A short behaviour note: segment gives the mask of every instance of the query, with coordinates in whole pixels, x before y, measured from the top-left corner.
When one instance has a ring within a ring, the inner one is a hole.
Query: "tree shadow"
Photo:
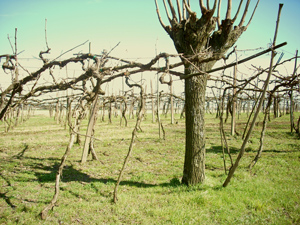
[[[12,157],[18,158],[16,159],[19,159],[23,158],[23,157],[25,153],[28,149],[29,145],[25,143],[23,143],[24,147],[22,151],[16,155]]]
[[[61,181],[65,183],[75,181],[75,182],[86,183],[101,182],[99,183],[107,184],[111,183],[115,184],[118,180],[111,178],[97,178],[93,177],[74,168],[74,165],[65,166],[63,170]],[[43,170],[46,172],[35,172],[35,175],[40,183],[55,182],[56,176],[58,169],[59,165],[58,161],[50,166],[45,166],[40,163],[35,165],[33,168],[37,170]],[[160,186],[164,187],[177,186],[182,184],[177,178],[173,178],[169,182],[158,184],[152,184],[143,182],[127,180],[120,181],[120,186],[128,186],[142,188],[148,188]]]
[[[295,152],[300,152],[299,149],[300,151],[300,149],[299,145],[295,144],[287,144],[290,145],[292,149],[295,149],[293,150],[283,150],[267,149],[263,149],[263,153],[290,153]]]
[[[0,198],[2,198],[7,204],[8,205],[13,209],[17,208],[16,207],[16,205],[15,205],[11,202],[11,198],[6,195],[8,192],[9,191],[2,193],[1,191],[0,194]]]
[[[218,146],[216,145],[214,146],[209,147],[211,148],[206,149],[206,152],[209,153],[215,153],[215,154],[219,153],[223,153],[222,148],[222,146]],[[234,147],[230,147],[230,153],[235,154],[239,152],[241,150],[238,148]],[[227,154],[227,150],[225,146],[224,145],[224,150],[225,154]]]
[[[10,191],[5,191],[7,192],[0,192],[0,198],[2,198],[7,204],[9,206],[13,209],[16,208],[16,204],[15,206],[11,201],[11,198],[7,196],[7,193]],[[7,186],[12,187],[10,180],[4,176],[0,173],[0,177],[7,183]]]
[[[24,182],[37,181],[41,184],[48,183],[54,183],[56,179],[56,175],[60,164],[60,159],[51,157],[44,159],[33,157],[22,157],[23,160],[28,160],[28,164],[27,162],[25,166],[29,167],[36,179],[29,178],[21,180]],[[76,182],[85,183],[99,182],[105,184],[113,183],[114,185],[118,180],[111,178],[97,178],[93,177],[88,174],[81,171],[77,169],[72,165],[66,165],[63,170],[61,180],[62,182],[66,183],[74,181]],[[174,186],[174,183],[170,182],[171,183],[156,184],[152,184],[143,182],[127,180],[120,181],[120,185],[129,186],[133,186],[142,188],[146,188],[160,186]],[[11,160],[5,162],[13,162],[17,159],[20,159],[16,156],[23,155],[25,148],[22,152],[11,158]],[[14,172],[21,173],[26,173],[28,172],[21,169]],[[10,187],[10,181],[5,178],[3,178],[8,184]]]
[[[299,152],[299,145],[295,144],[287,144],[292,147],[290,148],[295,150],[283,150],[267,149],[263,149],[263,152],[266,153],[284,153]],[[217,146],[211,146],[211,148],[207,149],[206,150],[207,153],[223,154],[222,150],[222,146]],[[230,148],[230,152],[231,154],[235,154],[239,153],[240,149],[241,148],[231,147]],[[259,149],[254,149],[250,147],[246,147],[245,151],[248,152],[252,152],[256,153],[258,150]],[[224,146],[224,151],[227,156],[227,150]]]
[[[38,181],[42,186],[47,183],[55,183],[56,177],[57,172],[60,164],[60,158],[51,158],[44,159],[33,157],[22,157],[23,163],[25,159],[28,160],[27,166],[29,166],[33,176],[36,178],[21,179],[23,180],[20,182]],[[117,182],[117,178],[98,178],[83,172],[75,167],[74,165],[66,165],[63,170],[61,179],[62,183],[75,182],[80,183],[84,185],[88,184],[98,193],[104,197],[110,197],[111,192],[107,193],[108,192],[102,190],[95,184],[100,183],[107,185],[112,186]],[[168,182],[164,182],[155,184],[142,181],[124,180],[120,182],[120,186],[125,186],[141,188],[153,188],[158,187],[171,188],[175,188],[182,186],[186,186],[177,178],[173,178]],[[66,185],[61,185],[60,190],[68,192],[76,197],[85,199],[84,194],[83,196],[75,192]],[[12,208],[16,207],[11,201],[11,200],[7,195],[7,193],[0,192],[0,197]],[[214,148],[210,149],[216,152],[222,151],[216,145]],[[26,173],[26,171],[20,170],[19,173]],[[218,168],[212,168],[215,169],[220,169]],[[9,186],[9,180],[8,183]]]

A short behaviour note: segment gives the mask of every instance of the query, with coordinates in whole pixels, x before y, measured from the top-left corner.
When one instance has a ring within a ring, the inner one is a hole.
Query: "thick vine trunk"
[[[96,116],[98,109],[98,94],[94,100],[90,115],[90,117],[86,133],[85,141],[83,150],[82,154],[81,163],[85,163],[87,160],[88,154],[90,147],[90,143],[93,136],[93,132],[95,125],[97,117]]]
[[[205,126],[204,122],[205,106],[205,93],[207,81],[207,75],[199,75],[203,72],[207,71],[233,46],[240,36],[247,28],[250,23],[259,1],[257,3],[248,24],[244,26],[245,19],[250,1],[247,1],[244,12],[238,25],[234,25],[242,3],[241,0],[235,17],[231,18],[231,1],[228,1],[228,6],[225,19],[221,21],[220,16],[220,6],[221,1],[214,1],[214,5],[211,9],[207,0],[207,9],[204,5],[203,1],[199,1],[202,16],[197,19],[197,13],[193,11],[190,7],[189,1],[184,1],[182,11],[188,14],[183,16],[180,12],[180,4],[177,0],[178,16],[172,1],[163,1],[170,24],[165,26],[160,14],[157,0],[155,1],[159,22],[173,41],[177,52],[183,55],[181,59],[185,65],[185,76],[186,118],[186,148],[184,168],[184,172],[182,182],[189,185],[196,184],[205,180]],[[190,77],[194,73],[198,73],[198,77]],[[218,12],[218,17],[213,17],[216,11]]]
[[[205,114],[205,95],[207,79],[206,75],[197,77],[193,77],[185,81],[186,113],[186,145],[185,154],[184,169],[183,174],[182,183],[189,185],[194,185],[198,183],[203,183],[205,179],[205,152],[206,154],[205,145],[205,122],[204,118]],[[188,68],[184,71],[187,73],[193,72]]]

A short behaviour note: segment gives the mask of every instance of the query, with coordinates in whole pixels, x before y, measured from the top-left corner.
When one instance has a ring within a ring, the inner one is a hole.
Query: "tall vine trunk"
[[[206,152],[205,147],[205,122],[204,118],[205,114],[205,95],[207,79],[206,75],[194,77],[185,80],[186,114],[186,141],[185,154],[184,169],[183,174],[182,183],[189,185],[193,185],[195,184],[204,182],[205,178],[205,156]],[[190,67],[185,69],[185,74],[190,74],[193,72],[193,68]]]
[[[178,53],[182,54],[181,58],[185,66],[185,75],[186,119],[186,147],[184,167],[184,172],[182,182],[188,185],[193,185],[204,181],[205,177],[205,126],[204,122],[205,106],[205,93],[207,81],[207,74],[202,72],[209,71],[216,62],[222,58],[227,51],[233,46],[240,36],[247,28],[253,16],[259,0],[257,2],[250,19],[246,26],[244,26],[245,19],[249,6],[250,0],[245,3],[245,8],[241,18],[240,22],[235,25],[234,24],[239,13],[243,1],[240,1],[236,14],[231,20],[232,8],[232,1],[229,0],[226,15],[222,21],[220,17],[221,7],[221,1],[215,0],[213,6],[209,5],[209,1],[205,4],[202,0],[198,2],[201,10],[201,17],[197,19],[197,13],[190,8],[190,1],[183,1],[181,6],[179,0],[174,8],[173,1],[163,1],[164,7],[170,24],[166,26],[160,14],[157,0],[155,0],[157,15],[161,25],[171,38]],[[213,17],[216,11],[218,17]],[[193,77],[191,74],[198,75]]]

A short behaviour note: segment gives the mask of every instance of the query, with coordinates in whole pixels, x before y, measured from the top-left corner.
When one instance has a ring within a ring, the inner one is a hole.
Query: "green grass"
[[[224,172],[218,122],[214,115],[207,114],[206,119],[206,138],[207,142],[206,177],[205,183],[189,187],[180,184],[183,169],[185,136],[184,121],[176,117],[178,124],[170,125],[170,118],[162,118],[166,133],[166,141],[158,138],[158,124],[152,124],[150,114],[141,126],[144,131],[138,133],[134,149],[120,185],[118,195],[119,200],[117,204],[112,204],[113,190],[118,174],[127,153],[135,120],[130,119],[127,127],[119,126],[119,119],[115,118],[112,123],[97,121],[95,136],[102,141],[95,141],[95,148],[100,161],[92,161],[90,156],[88,163],[80,164],[82,146],[74,145],[63,173],[58,202],[44,222],[39,217],[39,213],[52,199],[54,192],[55,175],[69,138],[68,132],[62,125],[57,125],[53,119],[45,116],[35,116],[7,133],[4,133],[4,126],[0,121],[0,224],[300,224],[300,173],[300,142],[296,135],[289,132],[289,115],[274,119],[268,123],[268,129],[266,133],[263,155],[250,173],[248,166],[255,155],[259,144],[261,126],[256,126],[247,146],[247,150],[235,174],[228,187],[222,188],[226,176]],[[241,136],[229,136],[230,126],[226,124],[225,129],[234,160],[242,143]],[[245,120],[245,115],[241,115],[237,129],[242,134]],[[82,124],[81,132],[86,131],[87,119]],[[226,155],[227,168],[231,165]]]

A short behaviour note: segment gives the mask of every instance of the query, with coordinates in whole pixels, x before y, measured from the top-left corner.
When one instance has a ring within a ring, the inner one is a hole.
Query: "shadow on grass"
[[[78,182],[85,183],[99,182],[105,184],[110,184],[110,183],[114,184],[118,181],[117,180],[112,178],[97,178],[91,177],[91,176],[76,169],[71,165],[72,166],[65,166],[63,170],[62,182],[69,182],[74,181]],[[56,176],[57,170],[58,172],[59,163],[55,162],[52,166],[43,166],[42,164],[38,164],[33,167],[35,169],[41,171],[39,170],[43,170],[46,172],[35,172],[35,175],[40,183],[53,182],[55,182]],[[173,178],[170,182],[166,183],[156,184],[151,184],[143,182],[127,180],[120,181],[120,185],[129,186],[131,186],[143,188],[147,188],[160,186],[165,187],[175,187],[181,185],[181,183],[178,178]]]
[[[294,149],[292,150],[283,150],[267,149],[263,149],[263,152],[266,153],[284,153],[297,152],[300,150],[296,150],[299,148],[299,145],[295,144],[288,144],[290,149]],[[211,148],[207,149],[206,150],[207,154],[208,153],[222,154],[222,146],[211,146]],[[240,150],[240,148],[230,147],[230,153],[233,154],[238,154]],[[256,153],[257,151],[257,149],[254,149],[250,147],[246,147],[246,152],[252,152]],[[227,156],[227,150],[224,146],[224,151]]]
[[[37,178],[35,179],[31,178],[25,179],[27,178],[18,179],[19,182],[37,181],[42,184],[45,183],[50,183],[55,182],[56,176],[60,163],[60,159],[51,157],[43,160],[43,162],[41,158],[23,156],[24,150],[6,162],[6,163],[10,163],[15,162],[20,158],[16,156],[22,156],[22,161],[27,167],[31,167],[29,171],[21,169],[13,168],[15,173],[22,174],[29,173],[31,170],[31,174]],[[66,165],[63,170],[61,181],[66,183],[74,181],[77,182],[86,183],[99,182],[104,184],[108,184],[110,183],[115,184],[117,180],[112,178],[96,178],[84,173],[79,170],[75,169],[73,165]],[[127,180],[120,181],[120,185],[129,186],[133,186],[143,188],[162,186],[166,187],[169,186],[176,186],[180,185],[180,181],[177,182],[174,177],[169,183],[154,184],[150,184],[143,182]],[[26,150],[26,145],[24,149]],[[27,161],[25,164],[25,160]]]
[[[11,201],[11,198],[6,195],[8,192],[8,191],[4,193],[0,192],[0,198],[2,198],[7,204],[8,205],[13,209],[16,208],[16,204],[15,206]]]
[[[16,208],[16,204],[15,206],[11,201],[11,198],[7,196],[7,194],[9,191],[5,192],[0,192],[0,198],[2,198],[7,204],[8,205],[13,209]],[[6,181],[7,185],[7,186],[12,187],[10,180],[8,179],[0,173],[0,177],[4,180]]]
[[[21,159],[24,155],[25,153],[28,149],[29,145],[25,143],[23,143],[24,147],[22,151],[16,155],[12,157],[16,157],[17,159]]]
[[[29,169],[28,171],[21,168],[21,169],[16,172],[20,175],[25,173],[31,172],[31,177],[24,177],[24,178],[19,180],[19,182],[26,182],[35,181],[39,182],[42,186],[46,183],[55,183],[56,174],[61,161],[57,158],[50,158],[44,159],[32,157],[23,156],[22,161]],[[63,175],[61,179],[62,183],[66,183],[74,181],[83,184],[89,184],[97,192],[106,197],[109,197],[109,194],[106,194],[97,187],[96,183],[100,183],[111,186],[114,186],[117,180],[113,178],[96,178],[75,168],[73,165],[66,165],[63,170]],[[125,180],[121,181],[119,186],[125,186],[141,188],[153,188],[157,187],[176,188],[182,186],[184,186],[178,178],[174,178],[167,182],[155,184],[151,183],[147,183],[143,181]],[[12,208],[16,207],[11,201],[10,197],[4,192],[0,192],[0,197]],[[84,197],[68,188],[68,186],[63,186],[59,189],[70,192],[73,196],[84,198]],[[6,180],[9,187],[11,182],[3,177],[2,177],[2,178]],[[15,163],[17,159],[16,156],[10,159],[14,161]],[[23,151],[18,155],[22,156]]]
[[[211,146],[211,148],[206,149],[206,152],[209,153],[221,153],[221,155],[223,151],[222,150],[222,146]],[[230,153],[235,154],[239,152],[240,150],[239,148],[231,147],[230,148]],[[224,150],[225,154],[227,154],[227,150],[225,146],[224,145]]]
[[[297,150],[299,147],[299,145],[295,144],[289,144],[287,145],[291,146],[292,149],[295,149],[293,150],[282,150],[268,149],[262,151],[265,153],[286,153],[299,152],[299,150]]]

